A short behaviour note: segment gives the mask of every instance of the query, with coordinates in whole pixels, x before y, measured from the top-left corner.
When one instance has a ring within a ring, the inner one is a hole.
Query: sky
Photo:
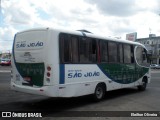
[[[160,37],[160,0],[1,0],[0,11],[0,51],[11,51],[14,37],[16,33],[27,29],[47,27],[65,29],[74,30],[85,29],[95,34],[102,35],[108,37],[119,37],[126,40],[126,34],[130,33],[137,32],[137,38],[143,38],[148,37],[150,33],[155,34]]]

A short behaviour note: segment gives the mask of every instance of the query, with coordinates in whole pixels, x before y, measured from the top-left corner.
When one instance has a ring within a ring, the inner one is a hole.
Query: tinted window
[[[60,50],[61,56],[60,54],[61,58],[61,62],[71,62],[71,52],[70,47],[71,49],[70,44],[70,40],[68,35],[66,34],[60,34]]]
[[[135,59],[134,61],[134,47],[135,46],[131,45],[131,63],[134,63]]]
[[[97,47],[96,40],[89,38],[83,39],[85,38],[81,38],[79,42],[79,51],[80,63],[87,63],[96,62],[97,60]]]
[[[118,48],[119,54],[118,53],[119,58],[119,62],[122,63],[123,63],[123,45],[121,44],[119,44],[119,50]]]
[[[97,43],[96,39],[88,38],[81,37],[74,35],[67,34],[61,33],[59,38],[60,40],[59,45],[60,43],[60,57],[61,63],[93,63],[97,62]]]
[[[113,42],[108,42],[108,52],[109,62],[117,62],[117,44]]]
[[[124,63],[131,63],[131,46],[126,44],[123,45],[124,49]]]
[[[60,51],[61,55],[60,53],[61,58],[61,62],[66,63],[72,63],[70,62],[74,63],[77,63],[79,61],[78,50],[78,38],[77,36],[73,36],[66,34],[60,34]]]
[[[108,62],[108,45],[107,41],[102,41],[100,42],[101,50],[101,62]]]
[[[78,37],[74,36],[72,36],[71,39],[71,55],[72,59],[71,57],[73,63],[78,63],[79,61],[78,48]]]

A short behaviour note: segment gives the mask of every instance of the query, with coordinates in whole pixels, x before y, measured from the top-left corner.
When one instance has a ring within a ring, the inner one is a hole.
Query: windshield
[[[150,62],[148,54],[147,55],[147,50],[140,46],[139,45],[136,49],[136,53],[135,54],[137,63],[142,66],[147,67],[151,66],[150,65]]]

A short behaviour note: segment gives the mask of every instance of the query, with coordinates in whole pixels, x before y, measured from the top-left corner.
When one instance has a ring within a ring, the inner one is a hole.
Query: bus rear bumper
[[[26,93],[32,94],[45,96],[52,97],[58,97],[57,91],[57,89],[58,91],[57,86],[50,86],[36,87],[26,86],[18,85],[13,82],[11,82],[11,89],[15,91]]]

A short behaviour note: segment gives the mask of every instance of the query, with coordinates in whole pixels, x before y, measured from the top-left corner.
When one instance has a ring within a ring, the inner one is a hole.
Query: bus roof
[[[97,39],[107,40],[121,43],[131,44],[143,46],[145,48],[146,48],[143,44],[136,42],[131,41],[122,39],[118,39],[104,36],[96,34],[89,32],[86,30],[74,30],[76,31],[72,30],[64,29],[50,28],[32,28],[34,29],[30,29],[22,31],[17,33],[18,34],[25,32],[33,31],[42,30],[55,31],[59,33],[65,33],[77,35],[82,36],[89,37]],[[85,32],[86,31],[88,32]]]

